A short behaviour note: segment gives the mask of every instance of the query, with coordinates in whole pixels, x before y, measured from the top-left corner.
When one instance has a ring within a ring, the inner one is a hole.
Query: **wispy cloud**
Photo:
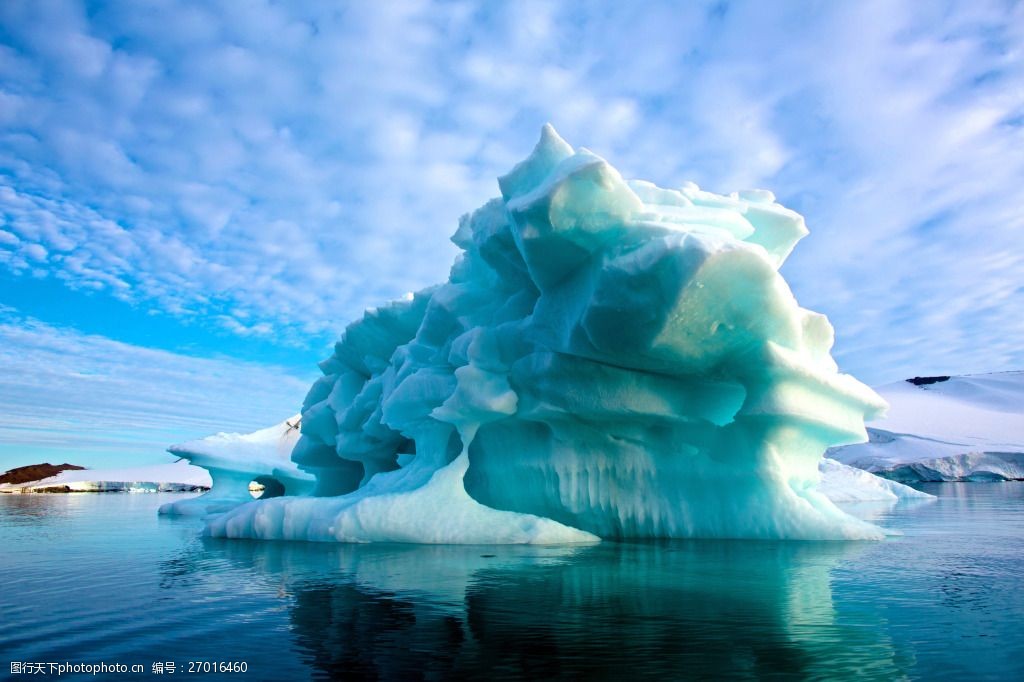
[[[183,3],[155,0],[89,7],[70,2],[0,3],[0,267],[200,319],[239,335],[299,343],[333,334],[362,308],[444,278],[455,249],[446,241],[459,215],[495,193],[494,178],[527,152],[542,122],[551,120],[570,141],[602,153],[626,173],[673,186],[689,178],[718,191],[765,185],[807,216],[812,233],[784,270],[803,304],[830,314],[838,330],[837,355],[843,367],[876,382],[913,372],[982,370],[1024,365],[1024,317],[1021,188],[1024,177],[1024,5],[1010,2],[938,3],[852,2],[430,3],[416,0],[381,3]]]
[[[9,308],[0,311],[0,446],[0,469],[44,458],[95,466],[159,460],[169,444],[223,430],[250,431],[286,418],[298,410],[311,377],[295,377],[278,368],[226,359],[198,358],[134,346],[25,318]]]

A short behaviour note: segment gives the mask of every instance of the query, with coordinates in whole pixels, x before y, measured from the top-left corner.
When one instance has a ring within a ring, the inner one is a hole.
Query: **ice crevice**
[[[310,493],[249,502],[208,518],[206,531],[212,536],[356,542],[497,543],[571,543],[630,537],[879,539],[884,531],[842,511],[819,489],[822,455],[828,447],[866,441],[864,422],[882,415],[886,402],[854,378],[840,373],[830,355],[834,331],[825,316],[800,308],[778,269],[807,230],[801,215],[783,207],[765,189],[717,196],[690,183],[674,189],[624,179],[607,161],[585,149],[575,150],[546,125],[532,154],[498,181],[501,195],[461,219],[452,241],[462,250],[447,281],[368,312],[347,327],[302,406],[301,435],[291,453],[291,463],[316,481]]]

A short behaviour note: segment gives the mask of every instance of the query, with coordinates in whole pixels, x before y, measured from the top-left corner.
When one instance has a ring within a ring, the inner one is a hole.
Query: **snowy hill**
[[[211,484],[210,475],[204,470],[181,461],[174,463],[115,469],[81,469],[65,470],[53,476],[33,481],[0,484],[0,492],[16,493],[21,492],[64,491],[75,492],[178,492],[209,488]]]
[[[959,481],[1024,480],[1024,371],[966,376],[917,378],[884,386],[875,390],[890,403],[888,417],[868,423],[870,442],[831,450],[829,456],[844,463],[899,481]]]

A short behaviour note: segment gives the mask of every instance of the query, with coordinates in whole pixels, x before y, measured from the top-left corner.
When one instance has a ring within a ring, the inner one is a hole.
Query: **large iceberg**
[[[720,196],[687,184],[676,190],[624,179],[609,163],[586,149],[574,150],[547,125],[532,155],[498,180],[501,195],[462,219],[453,240],[462,250],[448,281],[369,312],[348,327],[302,405],[302,435],[291,454],[294,464],[317,478],[313,495],[250,502],[207,520],[207,532],[214,536],[310,540],[454,543],[561,543],[623,537],[878,539],[884,531],[838,509],[819,488],[819,464],[827,447],[867,440],[863,421],[882,415],[886,405],[871,389],[839,371],[830,354],[834,331],[824,316],[801,308],[777,269],[807,231],[802,216],[777,204],[769,191],[755,190]]]

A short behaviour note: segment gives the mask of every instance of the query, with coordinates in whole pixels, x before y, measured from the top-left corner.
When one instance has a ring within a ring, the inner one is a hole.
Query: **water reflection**
[[[865,623],[864,614],[844,615],[833,606],[831,583],[832,570],[864,550],[861,543],[698,542],[610,543],[582,548],[484,547],[270,543],[205,539],[194,548],[195,557],[168,564],[168,579],[196,561],[205,565],[201,575],[224,575],[226,571],[209,571],[209,561],[224,562],[249,575],[249,588],[275,591],[287,604],[296,649],[319,677],[355,679],[433,679],[459,676],[621,679],[625,677],[710,677],[721,676],[827,678],[843,675],[889,679],[903,675],[913,660],[898,652],[880,623]]]
[[[59,525],[71,516],[75,505],[81,501],[78,495],[15,494],[0,494],[0,523],[6,526],[14,526],[29,525],[35,527],[39,527],[43,525]]]
[[[882,523],[904,533],[883,542],[840,544],[733,542],[605,544],[588,548],[365,546],[203,540],[200,521],[156,516],[164,495],[92,495],[0,496],[0,649],[14,660],[221,660],[226,655],[249,662],[252,679],[514,677],[635,678],[747,677],[969,679],[1024,679],[1024,645],[1019,626],[1024,609],[1022,546],[1024,535],[1024,483],[933,486],[939,500],[922,506],[896,505],[883,513]]]
[[[908,511],[929,506],[936,502],[936,498],[906,498],[896,501],[869,501],[843,502],[836,504],[840,509],[858,518],[881,526],[886,529],[887,533],[898,534],[893,532],[891,527],[886,526],[885,522],[895,514],[902,514]]]

